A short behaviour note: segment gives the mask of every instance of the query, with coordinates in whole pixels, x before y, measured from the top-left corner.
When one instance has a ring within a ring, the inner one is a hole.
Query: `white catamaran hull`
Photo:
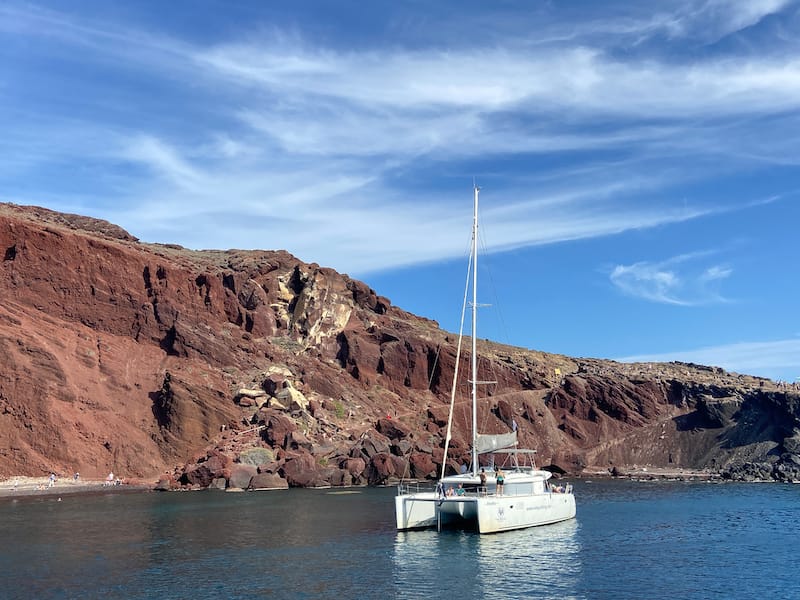
[[[496,496],[492,495],[442,498],[430,491],[395,496],[397,530],[454,526],[474,529],[480,533],[492,533],[550,524],[574,518],[576,514],[575,496],[570,493],[546,493],[534,495],[512,496]]]

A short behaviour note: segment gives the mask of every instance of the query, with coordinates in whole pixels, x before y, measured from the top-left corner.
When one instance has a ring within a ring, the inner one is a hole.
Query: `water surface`
[[[452,598],[707,598],[800,597],[800,583],[793,573],[800,519],[800,486],[769,484],[721,484],[673,482],[577,481],[578,518],[558,525],[492,535],[435,531],[395,532],[393,517],[393,489],[301,490],[231,494],[219,492],[115,494],[53,498],[0,499],[0,598],[26,598],[402,598],[441,597]]]

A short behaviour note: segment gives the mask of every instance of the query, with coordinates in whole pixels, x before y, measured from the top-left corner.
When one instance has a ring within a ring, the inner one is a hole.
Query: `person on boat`
[[[481,491],[485,492],[486,491],[486,487],[487,477],[484,468],[481,468],[481,471],[479,475],[480,481]]]
[[[496,491],[497,495],[503,495],[505,475],[502,469],[496,468],[495,477],[496,475]]]
[[[465,495],[465,491],[463,487],[463,484],[459,483],[458,486],[458,488],[456,490],[456,495],[460,496],[464,496]]]

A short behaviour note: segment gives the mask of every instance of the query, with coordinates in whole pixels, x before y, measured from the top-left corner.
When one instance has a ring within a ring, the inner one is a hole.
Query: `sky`
[[[539,1],[273,2],[220,0],[23,2],[0,2],[0,200],[107,219],[147,242],[176,243],[193,249],[280,249],[364,281],[395,305],[458,331],[469,249],[473,182],[480,186],[480,303],[478,336],[512,345],[573,356],[633,361],[688,361],[786,381],[800,377],[800,248],[800,2],[792,0]]]

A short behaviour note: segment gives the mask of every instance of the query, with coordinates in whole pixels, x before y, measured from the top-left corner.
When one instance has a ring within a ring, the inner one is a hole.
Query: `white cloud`
[[[610,281],[625,294],[655,302],[687,306],[717,303],[726,301],[714,287],[714,282],[727,278],[732,274],[732,269],[723,265],[702,266],[696,267],[695,262],[708,256],[707,252],[680,255],[657,263],[644,261],[626,265],[617,265],[611,270]]]
[[[123,157],[131,161],[145,165],[150,168],[160,176],[180,187],[196,192],[200,192],[206,184],[205,177],[186,160],[173,148],[159,139],[149,135],[139,135],[132,139],[122,153]]]

